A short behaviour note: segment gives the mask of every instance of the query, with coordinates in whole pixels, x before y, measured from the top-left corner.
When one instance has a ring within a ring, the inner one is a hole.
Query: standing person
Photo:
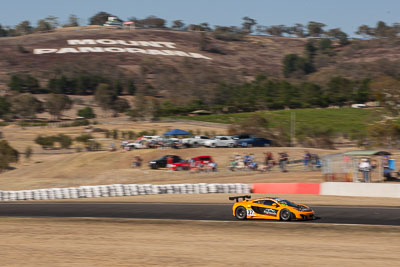
[[[370,182],[370,177],[371,165],[368,159],[364,158],[362,158],[360,163],[359,166],[359,170],[362,172],[363,176],[363,182]]]
[[[305,151],[305,153],[303,159],[303,164],[305,169],[307,170],[310,166],[311,163],[312,165],[311,158],[312,156],[309,151]]]
[[[280,168],[282,172],[287,172],[288,155],[286,152],[279,153],[280,156],[279,161]]]

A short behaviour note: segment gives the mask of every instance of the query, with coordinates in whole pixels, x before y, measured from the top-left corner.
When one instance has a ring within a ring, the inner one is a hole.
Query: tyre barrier
[[[168,184],[164,185],[142,184],[120,184],[91,186],[83,186],[72,188],[54,188],[30,190],[10,191],[0,191],[0,201],[16,201],[39,200],[73,199],[82,198],[118,197],[127,196],[166,194],[198,194],[221,193],[247,194],[251,192],[251,185],[238,183],[232,184],[216,184],[201,183],[197,184]]]

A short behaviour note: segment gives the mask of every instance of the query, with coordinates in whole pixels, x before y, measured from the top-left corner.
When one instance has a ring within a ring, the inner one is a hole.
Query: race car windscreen
[[[278,203],[282,205],[285,205],[293,207],[297,207],[297,205],[287,200],[281,199],[277,199]]]

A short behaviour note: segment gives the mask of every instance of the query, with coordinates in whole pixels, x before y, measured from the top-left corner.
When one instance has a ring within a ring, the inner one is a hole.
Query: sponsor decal
[[[272,209],[268,209],[268,208],[264,210],[264,214],[266,215],[270,215],[275,216],[277,215],[277,210]]]
[[[33,50],[33,54],[37,55],[50,54],[75,54],[98,53],[128,53],[149,55],[172,56],[187,57],[201,59],[211,60],[211,58],[198,53],[187,52],[171,49],[176,49],[175,43],[171,42],[145,41],[129,41],[123,40],[101,39],[96,40],[94,39],[84,39],[82,40],[67,40],[67,44],[75,47],[51,48],[38,48]]]

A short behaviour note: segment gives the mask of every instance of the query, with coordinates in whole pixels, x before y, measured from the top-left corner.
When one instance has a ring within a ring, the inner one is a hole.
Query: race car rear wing
[[[239,196],[229,197],[229,200],[236,200],[236,202],[239,202],[239,199],[242,199],[243,202],[245,199],[251,199],[251,196],[249,195],[242,195],[244,196]]]

